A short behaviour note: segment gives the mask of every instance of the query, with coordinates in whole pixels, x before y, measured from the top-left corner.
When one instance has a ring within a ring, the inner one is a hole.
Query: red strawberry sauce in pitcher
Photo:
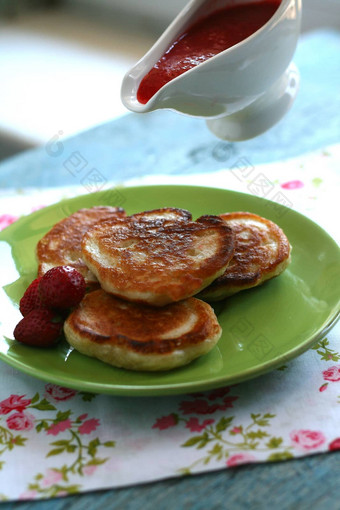
[[[167,83],[173,79],[210,58],[242,41],[254,33],[269,21],[280,5],[281,0],[264,0],[252,3],[236,4],[219,10],[197,21],[175,40],[171,46],[142,80],[137,92],[137,100],[145,105],[157,91]]]

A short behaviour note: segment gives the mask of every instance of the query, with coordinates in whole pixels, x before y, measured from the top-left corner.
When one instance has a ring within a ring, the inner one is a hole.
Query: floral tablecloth
[[[277,461],[340,449],[340,323],[309,351],[271,373],[251,381],[202,393],[166,397],[140,398],[113,397],[77,391],[34,379],[0,361],[0,500],[47,498],[96,489],[118,487],[231,467],[246,463]],[[339,209],[338,205],[340,146],[332,146],[318,152],[268,166],[250,167],[249,162],[239,160],[227,170],[187,177],[147,176],[124,184],[181,183],[208,185],[257,194],[264,193],[263,188],[253,185],[261,179],[271,183],[265,197],[273,200],[279,191],[285,203],[316,221],[339,242]],[[66,197],[70,197],[87,191],[80,187],[46,189],[0,190],[0,227],[4,228],[19,217]]]

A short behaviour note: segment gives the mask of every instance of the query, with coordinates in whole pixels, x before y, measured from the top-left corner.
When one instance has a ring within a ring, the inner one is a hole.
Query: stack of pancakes
[[[186,364],[211,350],[220,339],[222,331],[213,309],[207,302],[220,300],[244,289],[256,286],[280,274],[288,266],[290,259],[290,245],[283,231],[274,223],[257,215],[245,212],[226,213],[219,216],[205,215],[193,221],[191,213],[183,209],[167,208],[141,212],[128,217],[123,209],[112,207],[95,207],[80,210],[56,224],[39,242],[37,248],[40,276],[55,265],[72,265],[82,273],[90,290],[77,308],[73,310],[65,322],[64,331],[68,343],[82,353],[118,367],[135,370],[167,370]]]

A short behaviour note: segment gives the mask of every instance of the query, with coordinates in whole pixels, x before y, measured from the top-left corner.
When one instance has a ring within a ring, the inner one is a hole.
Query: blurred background
[[[123,76],[129,69],[151,46],[188,0],[0,0],[0,160],[32,147],[43,145],[54,136],[69,136],[128,113],[120,100],[120,89]],[[340,0],[303,0],[302,33],[324,27],[340,30]]]

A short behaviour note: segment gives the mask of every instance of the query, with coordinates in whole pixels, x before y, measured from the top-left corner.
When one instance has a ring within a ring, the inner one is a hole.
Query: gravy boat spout
[[[141,81],[178,38],[198,21],[221,9],[237,5],[258,3],[262,0],[191,0],[164,32],[155,44],[133,68],[127,72],[122,82],[121,95],[123,104],[131,111],[141,113],[162,109],[170,109],[181,113],[206,119],[208,127],[217,137],[231,141],[244,140],[257,136],[271,127],[283,117],[294,101],[299,86],[299,73],[292,61],[299,35],[302,9],[301,0],[282,0],[272,17],[262,26],[248,37],[178,76],[164,85],[143,105],[136,97]]]

